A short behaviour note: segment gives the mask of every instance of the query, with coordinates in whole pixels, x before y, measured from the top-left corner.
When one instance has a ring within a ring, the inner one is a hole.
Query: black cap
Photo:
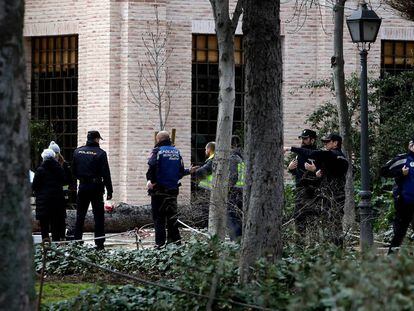
[[[342,137],[338,134],[332,133],[321,139],[322,143],[323,142],[335,141],[342,142]]]
[[[102,141],[103,139],[98,131],[92,130],[90,131],[88,131],[87,135],[87,139],[89,140],[93,140],[97,138],[101,139]]]
[[[301,134],[297,137],[301,139],[304,138],[311,138],[316,139],[317,136],[315,131],[308,129],[304,129]]]

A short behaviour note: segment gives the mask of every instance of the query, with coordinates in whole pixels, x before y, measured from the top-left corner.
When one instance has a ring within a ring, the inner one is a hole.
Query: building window
[[[204,149],[207,142],[215,140],[216,132],[218,109],[219,80],[218,69],[218,56],[219,58],[217,39],[216,35],[197,34],[193,35],[192,42],[192,163],[201,164],[205,159]],[[233,134],[238,135],[242,135],[243,131],[244,113],[244,69],[242,45],[242,36],[235,36],[235,89],[236,95],[233,125]]]
[[[384,75],[385,73],[390,74],[397,74],[405,71],[414,69],[414,41],[406,41],[382,40],[381,66],[381,74]]]
[[[77,143],[78,91],[78,35],[71,35],[67,36],[58,36],[36,37],[31,38],[32,52],[31,100],[31,120],[44,121],[50,125],[56,135],[56,141],[61,148],[61,152],[65,159],[71,160],[73,151],[76,147]]]

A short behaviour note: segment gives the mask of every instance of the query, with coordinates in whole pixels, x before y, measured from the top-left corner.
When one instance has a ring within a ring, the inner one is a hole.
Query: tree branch
[[[399,0],[385,0],[385,3],[395,10],[399,12],[399,15],[406,19],[413,21],[414,21],[414,0],[403,0],[405,1]]]
[[[241,13],[242,15],[243,9],[242,4],[242,0],[238,0],[232,17],[231,22],[231,28],[233,33],[235,33],[238,23]]]

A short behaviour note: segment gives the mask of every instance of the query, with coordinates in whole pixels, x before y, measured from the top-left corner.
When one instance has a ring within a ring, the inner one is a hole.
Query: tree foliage
[[[49,145],[50,141],[56,139],[56,135],[51,124],[46,121],[36,120],[31,120],[30,125],[29,131],[30,137],[30,149],[31,169],[35,169],[39,165],[41,161],[40,155],[43,150]]]
[[[374,79],[369,79],[369,92],[368,96],[369,108],[369,136],[370,158],[371,173],[375,182],[379,180],[379,169],[387,161],[396,155],[400,153],[406,152],[408,141],[414,136],[414,112],[412,108],[412,103],[414,100],[414,72],[406,72],[398,75],[388,75],[382,78]],[[360,105],[359,77],[352,75],[346,82],[346,89],[349,113],[352,126],[351,132],[354,152],[354,166],[358,175],[359,170],[360,130],[360,121],[359,117]],[[320,136],[332,131],[338,131],[338,115],[336,106],[334,101],[327,101],[317,108],[314,112],[309,115],[307,122],[313,127],[319,131]],[[310,83],[306,86],[312,89],[319,88],[327,88],[332,90],[332,83],[329,79]]]
[[[168,269],[163,271],[164,264],[160,266],[164,273],[163,284],[201,294],[208,293],[213,276],[221,261],[225,261],[217,291],[217,300],[214,305],[214,310],[251,310],[230,302],[233,301],[252,304],[265,308],[280,310],[409,310],[414,308],[414,293],[411,288],[414,283],[414,257],[404,250],[398,257],[368,254],[366,260],[362,260],[359,253],[351,249],[341,251],[329,245],[320,245],[302,250],[287,243],[281,260],[273,264],[261,259],[252,266],[252,282],[245,285],[237,283],[237,265],[239,250],[236,244],[221,243],[216,239],[200,241],[193,240],[181,248],[174,247],[160,251],[131,251],[124,263],[120,260],[127,252],[114,251],[110,254],[100,255],[102,260],[106,261],[105,266],[115,257],[113,263],[118,262],[116,269],[120,271],[126,271],[142,277],[145,270],[129,260],[133,257],[143,264],[151,259],[144,252],[150,253],[157,263],[165,263]],[[140,286],[133,284],[115,286],[101,283],[102,287],[81,292],[77,297],[48,306],[49,310],[204,310],[208,300],[149,286]],[[90,257],[92,250],[84,248],[82,257]],[[79,265],[77,261],[72,261],[70,265]],[[61,251],[69,251],[65,246]],[[157,264],[151,268],[155,271]]]
[[[414,0],[385,0],[386,5],[387,4],[394,9],[404,18],[409,20],[414,21]]]

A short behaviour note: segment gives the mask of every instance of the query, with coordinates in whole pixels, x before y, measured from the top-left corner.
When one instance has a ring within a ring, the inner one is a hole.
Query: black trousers
[[[390,249],[393,247],[398,247],[401,245],[404,238],[407,232],[409,226],[413,219],[414,213],[414,204],[409,204],[405,203],[403,199],[400,196],[394,200],[395,208],[396,212],[393,224],[394,235],[391,241],[390,245]]]
[[[233,241],[237,241],[242,235],[242,221],[243,199],[243,192],[242,188],[232,187],[229,192],[229,199],[227,213],[227,224],[229,232],[230,240]]]
[[[44,215],[38,217],[40,224],[42,239],[49,239],[49,233],[51,230],[52,236],[52,241],[60,241],[65,239],[65,226],[66,228],[64,212],[56,213],[51,212]]]
[[[302,245],[306,241],[306,236],[310,236],[314,235],[317,236],[317,232],[319,229],[320,205],[320,201],[317,197],[313,188],[304,187],[300,186],[296,186],[296,193],[294,214],[295,230],[298,235],[295,243]]]
[[[75,240],[79,240],[82,239],[84,222],[87,212],[90,203],[92,205],[92,209],[94,217],[95,229],[95,238],[105,236],[104,223],[104,210],[103,191],[102,187],[95,186],[91,185],[80,185],[78,193],[77,202],[77,214],[75,228]],[[95,240],[95,244],[99,247],[103,246],[105,239],[101,239]]]
[[[155,242],[158,247],[162,246],[166,243],[172,243],[181,240],[181,237],[179,232],[177,218],[178,220],[177,209],[177,200],[178,190],[158,190],[151,194],[152,215],[155,229]],[[167,228],[168,236],[166,236],[166,226]]]

